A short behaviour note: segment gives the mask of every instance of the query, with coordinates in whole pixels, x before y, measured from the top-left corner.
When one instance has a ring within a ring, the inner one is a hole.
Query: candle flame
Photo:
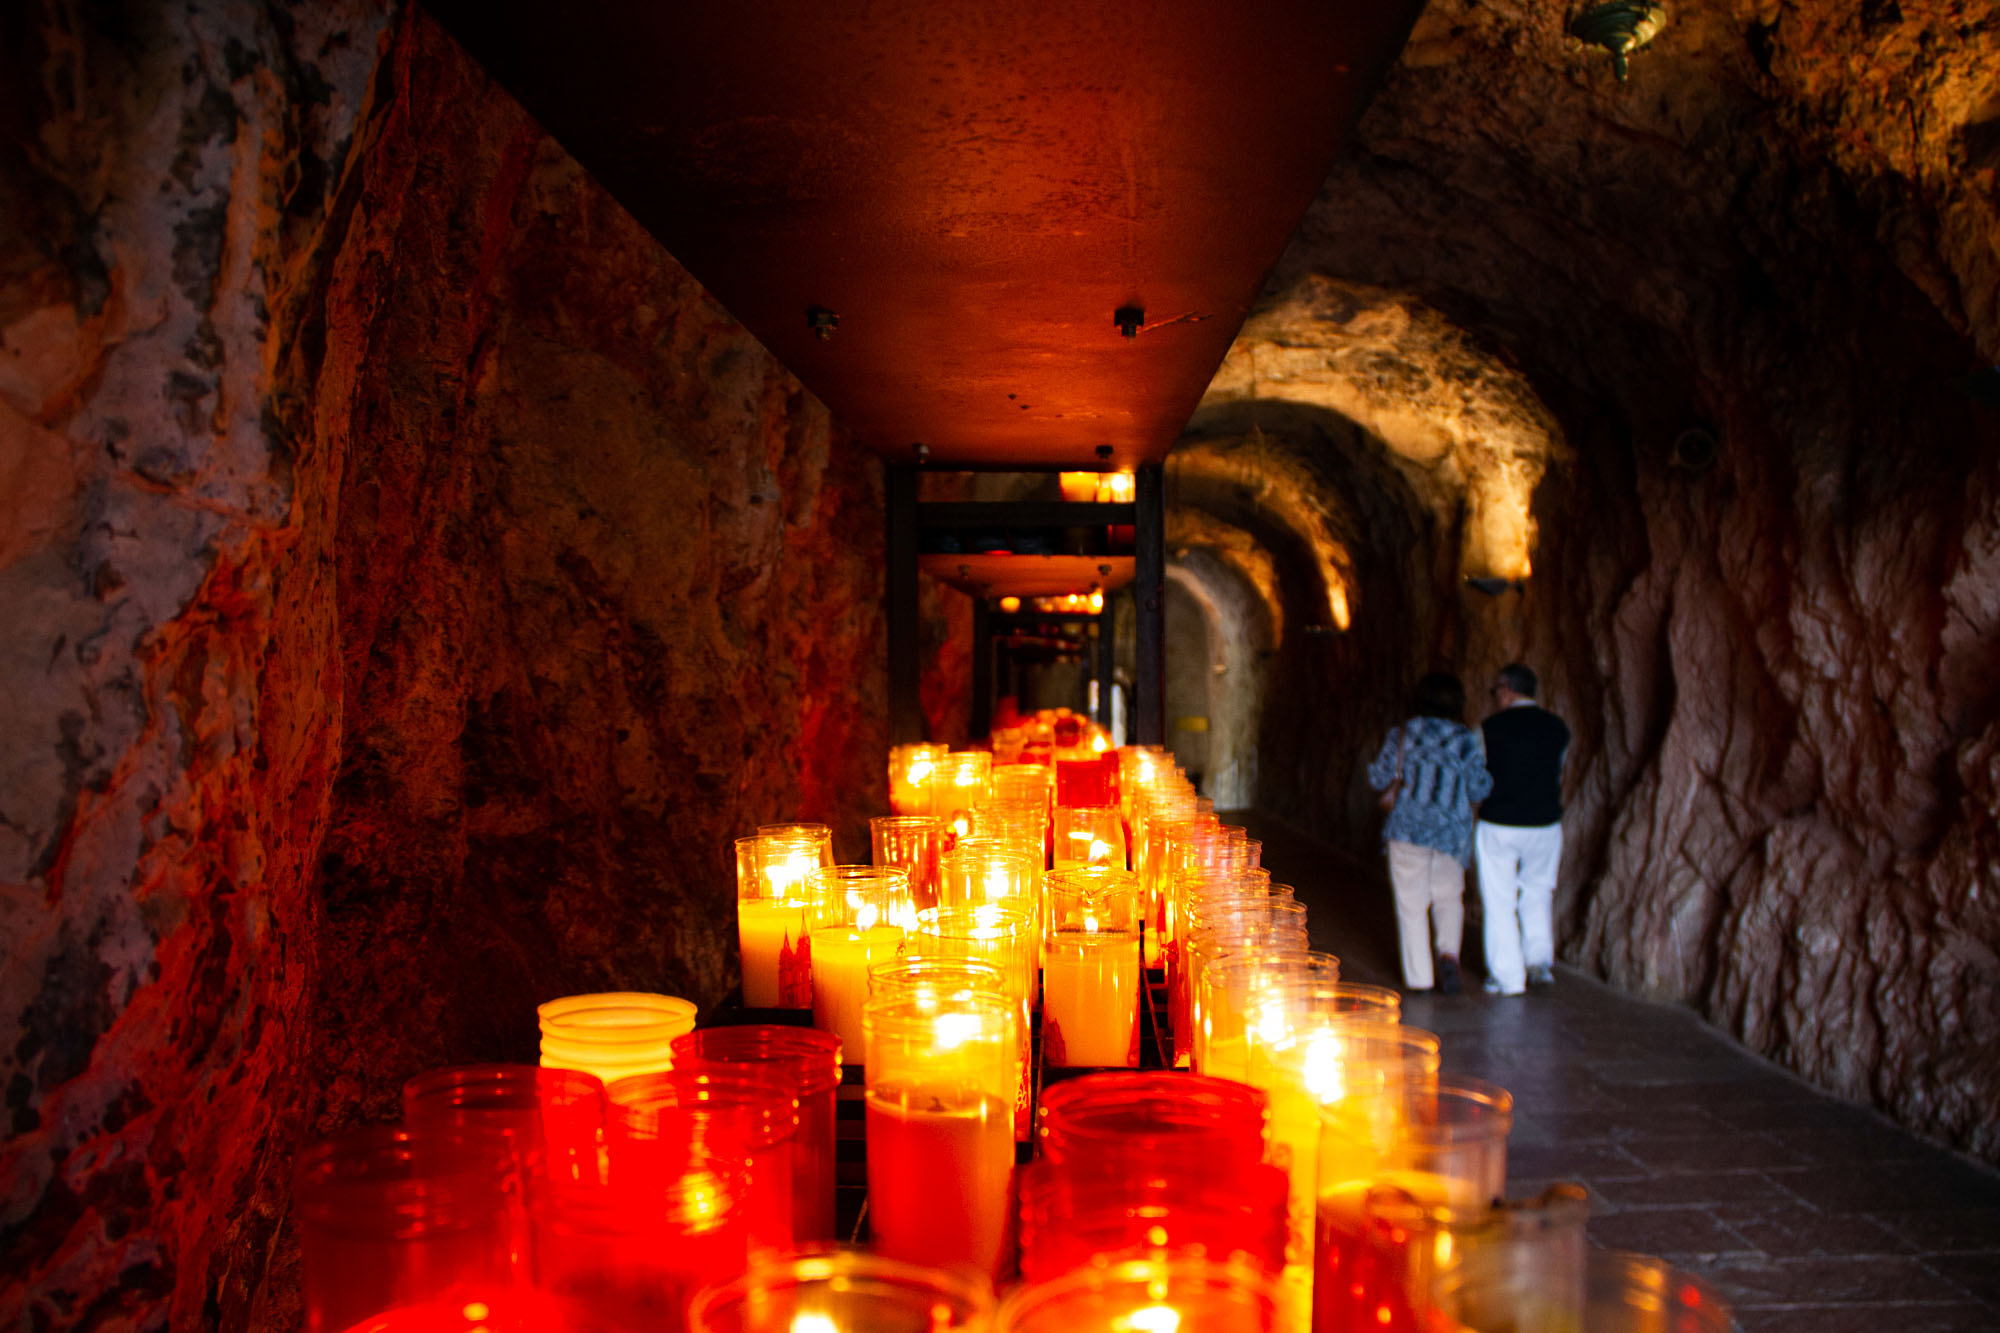
[[[880,911],[873,903],[864,903],[856,912],[856,929],[863,931],[868,930],[875,926],[880,918]]]
[[[1114,1326],[1132,1333],[1177,1333],[1182,1318],[1174,1308],[1164,1305],[1154,1305],[1139,1309],[1121,1319],[1114,1321]]]
[[[825,1314],[814,1312],[796,1314],[790,1326],[790,1333],[839,1333],[838,1325]]]
[[[950,1050],[979,1037],[983,1026],[978,1014],[948,1013],[937,1016],[935,1028],[937,1043],[940,1049]]]
[[[1099,754],[1105,753],[1109,748],[1109,744],[1106,738],[1102,734],[1093,736],[1092,741],[1092,747],[1093,751]]]
[[[1338,1037],[1329,1033],[1314,1034],[1308,1043],[1303,1064],[1304,1082],[1308,1093],[1321,1103],[1338,1102],[1344,1095],[1344,1079],[1341,1043]]]
[[[988,872],[986,879],[986,894],[989,900],[1001,900],[1011,896],[1012,883],[1005,869],[1000,867],[992,867]]]
[[[1109,844],[1100,839],[1093,839],[1090,845],[1088,856],[1090,863],[1094,865],[1101,865],[1109,863],[1111,851]]]
[[[1085,926],[1086,932],[1094,933],[1099,930],[1099,924],[1095,916],[1087,913],[1085,917]]]
[[[934,766],[929,756],[919,756],[912,760],[907,771],[907,780],[913,784],[923,784],[928,782],[933,772]]]

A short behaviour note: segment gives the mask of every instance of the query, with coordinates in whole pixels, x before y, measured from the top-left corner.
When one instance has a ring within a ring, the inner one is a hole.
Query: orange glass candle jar
[[[790,1078],[782,1069],[750,1064],[720,1066],[712,1064],[621,1080],[609,1086],[606,1154],[613,1180],[658,1181],[680,1174],[688,1151],[744,1164],[745,1221],[752,1246],[782,1250],[793,1244],[794,1153],[799,1131],[799,1101]]]
[[[1014,1159],[1014,1095],[1021,1041],[1017,1011],[1009,1000],[985,994],[886,996],[867,1005],[866,1108],[870,1223],[876,1251],[890,1258],[941,1267],[962,1266],[989,1276],[1001,1271]]]
[[[908,1264],[865,1253],[834,1251],[758,1263],[741,1277],[698,1293],[690,1308],[690,1333],[873,1333],[878,1330],[907,1330],[911,1333],[987,1333],[994,1305],[990,1285],[967,1275]]]
[[[799,1127],[793,1153],[793,1236],[801,1244],[835,1238],[836,1130],[836,1096],[842,1073],[842,1046],[835,1035],[810,1029],[769,1024],[698,1029],[675,1040],[674,1049],[677,1070],[729,1069],[744,1064],[778,1073],[797,1098]]]
[[[1127,869],[1126,846],[1121,815],[1116,805],[1073,807],[1059,805],[1054,810],[1053,863],[1056,870],[1088,866],[1112,867],[1121,870]]]
[[[540,1005],[537,1010],[541,1033],[540,1060],[541,1067],[582,1070],[609,1084],[617,1079],[671,1069],[671,1041],[694,1028],[697,1007],[684,999],[650,993],[612,992],[567,996]]]

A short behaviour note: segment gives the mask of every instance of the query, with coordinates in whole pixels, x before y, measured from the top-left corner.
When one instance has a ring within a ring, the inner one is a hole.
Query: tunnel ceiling
[[[1163,457],[1189,417],[1382,68],[1399,47],[1419,4],[1273,0],[1160,8],[1130,0],[1079,7],[1050,0],[984,6],[610,3],[594,7],[442,0],[431,8],[498,79],[866,444],[899,459],[925,443],[934,462],[1098,465],[1100,446],[1122,467]],[[1145,312],[1137,337],[1122,336],[1113,313],[1128,306]],[[808,325],[815,308],[839,319],[825,340]]]

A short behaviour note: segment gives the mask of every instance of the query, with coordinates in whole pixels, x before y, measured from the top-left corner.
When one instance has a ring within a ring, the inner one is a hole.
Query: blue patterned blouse
[[[1403,788],[1383,827],[1383,841],[1405,841],[1453,856],[1464,866],[1471,859],[1474,818],[1472,804],[1488,796],[1492,784],[1479,734],[1471,728],[1444,719],[1417,717],[1390,731],[1367,773],[1371,788],[1383,791],[1396,779],[1403,731],[1408,733],[1407,749],[1402,751]]]

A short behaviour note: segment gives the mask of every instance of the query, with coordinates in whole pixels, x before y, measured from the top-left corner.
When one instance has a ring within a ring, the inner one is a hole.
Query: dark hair
[[[1465,690],[1458,676],[1446,673],[1431,673],[1420,679],[1415,690],[1415,712],[1420,716],[1462,721],[1465,704]]]
[[[1497,673],[1498,684],[1525,698],[1534,699],[1538,692],[1538,679],[1536,673],[1527,665],[1517,662],[1504,665]]]

